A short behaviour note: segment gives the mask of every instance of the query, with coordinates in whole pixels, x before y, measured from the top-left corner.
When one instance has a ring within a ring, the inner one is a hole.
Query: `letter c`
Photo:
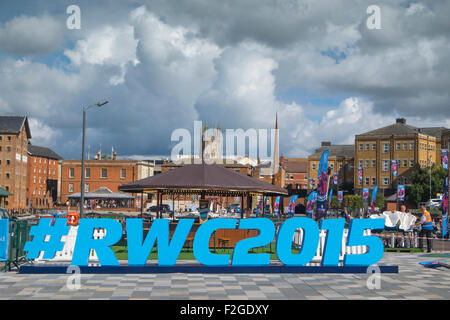
[[[214,219],[208,220],[201,225],[198,229],[195,236],[193,244],[193,249],[195,258],[201,263],[205,265],[212,266],[221,266],[228,265],[230,260],[230,255],[219,254],[212,254],[209,249],[209,241],[213,232],[218,229],[235,229],[236,227],[237,219],[216,218]]]

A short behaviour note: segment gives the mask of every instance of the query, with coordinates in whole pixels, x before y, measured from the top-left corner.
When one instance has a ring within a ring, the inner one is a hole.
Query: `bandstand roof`
[[[235,196],[253,193],[269,195],[288,195],[287,190],[234,171],[219,165],[202,163],[186,165],[163,173],[130,183],[119,186],[120,191],[135,193],[140,193],[142,192],[151,193],[159,191],[163,193],[174,194],[198,194],[203,192],[210,195],[230,195]]]

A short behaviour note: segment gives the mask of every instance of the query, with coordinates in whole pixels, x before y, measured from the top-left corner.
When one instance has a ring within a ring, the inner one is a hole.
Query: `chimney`
[[[97,153],[97,160],[101,160],[101,153],[99,150]]]
[[[401,124],[406,124],[406,119],[404,118],[397,118],[396,121],[396,123]]]
[[[113,155],[113,160],[117,160],[118,157],[117,152],[114,152]]]
[[[327,146],[331,146],[331,142],[329,141],[322,141],[321,144],[322,147]]]
[[[258,155],[257,162],[258,165],[261,164],[261,160],[259,156]]]

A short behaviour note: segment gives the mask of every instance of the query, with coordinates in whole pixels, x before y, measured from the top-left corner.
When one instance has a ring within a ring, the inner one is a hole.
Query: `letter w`
[[[142,219],[126,219],[127,240],[128,248],[128,265],[145,265],[146,262],[157,240],[158,265],[170,266],[174,265],[179,255],[194,222],[194,219],[180,219],[174,232],[171,240],[169,243],[169,221],[166,219],[155,219],[152,224],[148,233],[143,242],[143,224]]]

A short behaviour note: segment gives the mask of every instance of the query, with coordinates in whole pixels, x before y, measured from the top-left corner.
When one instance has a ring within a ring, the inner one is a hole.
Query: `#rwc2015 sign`
[[[193,253],[197,261],[206,266],[229,266],[231,257],[231,266],[268,266],[270,262],[270,253],[249,253],[249,249],[265,246],[273,241],[276,231],[273,222],[267,218],[233,219],[217,218],[208,220],[199,226],[193,241]],[[320,221],[320,225],[310,218],[295,217],[286,220],[281,226],[276,236],[276,253],[279,260],[286,266],[303,266],[311,262],[318,248],[320,231],[326,229],[327,233],[321,266],[338,266],[344,231],[345,219],[327,219]],[[142,219],[132,218],[126,220],[126,231],[128,251],[128,266],[144,266],[156,242],[159,266],[174,266],[194,223],[194,219],[180,219],[170,240],[169,237],[169,219],[155,219],[144,240]],[[101,266],[119,266],[118,261],[110,247],[117,243],[122,238],[123,230],[121,223],[112,219],[80,219],[71,265],[87,266],[90,250],[95,250]],[[345,254],[343,262],[343,266],[369,266],[377,263],[382,257],[384,250],[383,241],[376,236],[364,235],[364,230],[384,229],[384,219],[354,219],[350,221],[346,246],[367,246],[368,250],[363,254]],[[62,251],[64,244],[60,238],[67,235],[70,229],[65,218],[59,218],[52,224],[52,218],[42,218],[37,226],[33,226],[29,232],[34,238],[26,244],[24,250],[28,252],[26,259],[36,259],[42,251],[44,259],[52,259],[57,251]],[[259,231],[258,236],[241,240],[235,245],[232,256],[225,254],[213,254],[209,247],[209,241],[214,231],[219,229],[255,229]],[[292,253],[292,241],[296,229],[303,229],[303,244],[298,253]],[[96,228],[105,229],[106,233],[102,239],[94,239],[93,234]],[[50,236],[46,242],[46,236]]]

